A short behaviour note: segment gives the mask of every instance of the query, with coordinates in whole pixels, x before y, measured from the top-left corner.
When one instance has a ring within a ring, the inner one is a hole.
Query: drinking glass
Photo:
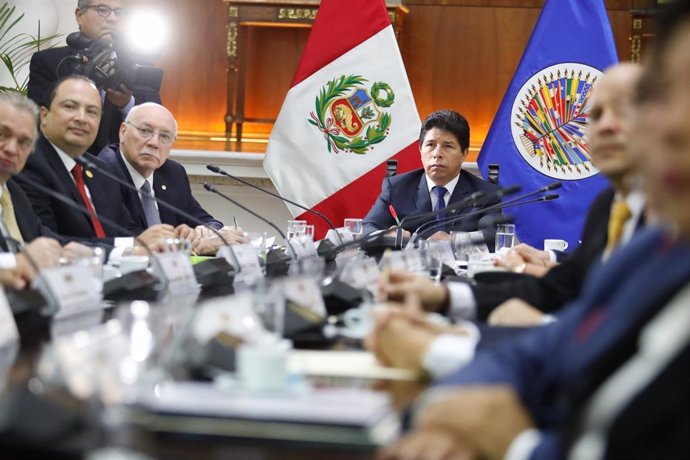
[[[515,246],[516,239],[515,230],[515,224],[502,224],[497,226],[496,238],[495,243],[495,253],[497,254],[508,251],[510,249]]]
[[[345,218],[344,221],[344,227],[348,229],[352,234],[355,239],[361,238],[363,231],[363,219],[355,218]]]
[[[286,238],[289,240],[299,235],[304,234],[306,230],[307,222],[303,220],[287,220],[287,227]]]

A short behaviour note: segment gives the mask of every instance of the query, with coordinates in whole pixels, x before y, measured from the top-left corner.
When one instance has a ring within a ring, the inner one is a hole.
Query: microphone
[[[501,202],[461,216],[453,216],[437,221],[432,221],[426,222],[418,227],[410,238],[408,243],[408,247],[415,242],[421,232],[434,228],[456,222],[489,211],[501,209],[508,207],[512,204],[525,199],[544,192],[556,189],[562,186],[562,182],[554,182],[545,186],[517,197],[505,202]],[[497,196],[503,196],[508,192],[513,193],[521,188],[518,186],[512,186],[497,192]]]
[[[422,230],[418,229],[410,239],[408,246],[414,243],[413,237],[424,236],[437,225],[446,225],[457,221],[461,221],[467,218],[473,217],[481,213],[492,210],[502,210],[510,207],[519,206],[540,202],[555,200],[559,198],[559,194],[551,194],[540,197],[523,201],[518,201],[518,199],[511,200],[510,202],[494,205],[475,212],[449,218],[444,221],[435,222],[433,226]],[[479,224],[484,228],[489,228],[491,220]],[[499,218],[492,220],[496,224],[501,223]]]
[[[207,169],[215,173],[223,175],[271,196],[279,199],[305,211],[320,218],[333,230],[341,244],[344,242],[338,233],[333,223],[322,213],[306,207],[282,196],[262,188],[250,182],[233,175],[227,172],[216,165],[212,164],[207,164]]]
[[[161,199],[156,197],[151,193],[147,193],[148,197],[152,198],[157,203],[165,208],[170,210],[193,222],[197,225],[203,226],[209,229],[217,236],[218,236],[225,246],[230,245],[220,232],[208,224],[202,221],[196,217],[169,203]],[[75,161],[84,167],[98,172],[104,176],[114,181],[132,191],[136,193],[142,193],[132,184],[112,173],[106,169],[99,166],[93,162],[81,156],[74,159]]]
[[[160,277],[160,281],[156,286],[151,286],[155,293],[154,299],[145,299],[138,297],[142,300],[155,300],[159,294],[167,290],[169,282],[158,260],[153,253],[143,241],[136,235],[128,229],[113,220],[99,214],[94,209],[94,213],[101,221],[114,228],[119,232],[134,238],[144,249],[151,259],[154,266]],[[88,216],[92,214],[84,205],[75,202],[70,198],[38,182],[27,176],[22,176],[21,180],[27,183],[39,191],[48,195]],[[134,289],[144,289],[153,282],[149,279],[138,279],[134,280],[135,275],[128,274],[117,279],[117,285],[134,292]],[[127,286],[127,281],[131,281],[133,285]],[[104,285],[104,298],[106,295]]]
[[[290,252],[292,257],[296,260],[297,258],[296,252],[289,241],[286,237],[284,233],[273,223],[252,210],[241,204],[235,200],[229,197],[225,194],[216,189],[216,187],[204,181],[204,188],[208,191],[217,194],[241,209],[257,218],[267,224],[275,230],[281,237],[285,241],[286,245]]]

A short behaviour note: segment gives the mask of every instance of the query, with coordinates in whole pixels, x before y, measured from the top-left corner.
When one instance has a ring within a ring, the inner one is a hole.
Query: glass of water
[[[497,226],[497,229],[495,243],[495,253],[497,254],[505,252],[514,247],[516,243],[515,224],[502,224]]]
[[[306,231],[307,221],[301,220],[287,220],[287,227],[286,238],[289,240],[297,236],[304,234]]]

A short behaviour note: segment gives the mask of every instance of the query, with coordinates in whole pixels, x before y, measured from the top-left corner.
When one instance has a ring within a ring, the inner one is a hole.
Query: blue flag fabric
[[[500,164],[499,182],[502,186],[521,185],[523,193],[535,190],[554,181],[562,181],[563,187],[557,191],[560,195],[560,199],[506,209],[505,214],[513,215],[520,240],[538,248],[542,247],[544,238],[558,238],[568,240],[570,251],[578,245],[586,212],[594,197],[607,186],[607,181],[591,164],[584,138],[591,88],[602,71],[618,61],[612,33],[603,0],[547,0],[510,85],[490,129],[478,159],[479,168],[486,179],[490,163]]]

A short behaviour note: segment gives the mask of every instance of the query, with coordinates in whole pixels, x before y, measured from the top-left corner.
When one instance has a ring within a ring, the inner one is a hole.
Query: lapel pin
[[[90,170],[86,170],[86,172],[85,173],[88,178],[91,179],[93,178],[93,174]]]
[[[167,190],[167,186],[166,185],[162,185],[161,188],[163,190]]]

